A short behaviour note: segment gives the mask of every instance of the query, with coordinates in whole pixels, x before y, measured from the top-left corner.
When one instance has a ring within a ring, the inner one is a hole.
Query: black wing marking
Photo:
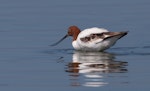
[[[79,39],[83,42],[88,42],[99,39],[99,38],[103,39],[104,37],[104,33],[99,33],[97,34],[90,34],[90,35],[83,38],[81,38]]]

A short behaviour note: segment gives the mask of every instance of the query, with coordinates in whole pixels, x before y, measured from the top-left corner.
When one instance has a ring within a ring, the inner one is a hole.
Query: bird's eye
[[[69,30],[68,34],[72,33],[70,32]]]
[[[72,32],[70,31],[68,31],[68,35],[72,36]]]

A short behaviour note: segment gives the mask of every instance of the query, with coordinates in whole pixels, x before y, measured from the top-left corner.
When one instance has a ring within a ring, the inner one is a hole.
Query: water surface
[[[82,90],[91,91],[91,90],[96,91],[102,90],[109,91],[122,91],[133,90],[139,91],[143,90],[145,91],[149,91],[150,87],[150,73],[149,69],[150,52],[149,27],[150,11],[149,12],[150,4],[150,0],[117,0],[113,1],[103,0],[96,0],[92,1],[88,0],[65,0],[63,1],[53,0],[2,0],[0,2],[0,48],[0,90],[5,91],[48,91],[52,90],[59,91],[59,90],[64,91],[68,90],[77,91],[84,91]],[[104,52],[96,52],[90,53],[80,52],[74,51],[71,45],[71,38],[64,40],[59,46],[53,47],[48,46],[66,34],[67,28],[71,25],[76,25],[83,29],[93,27],[100,27],[105,28],[111,31],[129,31],[128,35],[118,41],[116,45]]]

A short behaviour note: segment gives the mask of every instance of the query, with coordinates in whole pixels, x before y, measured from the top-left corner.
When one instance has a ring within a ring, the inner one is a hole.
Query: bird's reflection
[[[83,52],[75,51],[72,58],[72,62],[68,63],[67,65],[66,72],[69,72],[70,76],[71,84],[73,86],[79,86],[84,85],[82,86],[97,87],[103,86],[107,84],[109,83],[104,80],[106,74],[104,73],[116,73],[127,72],[126,65],[127,67],[127,62],[121,61],[116,61],[115,59],[115,55],[109,53],[99,52]],[[82,77],[84,77],[84,79],[79,79]]]

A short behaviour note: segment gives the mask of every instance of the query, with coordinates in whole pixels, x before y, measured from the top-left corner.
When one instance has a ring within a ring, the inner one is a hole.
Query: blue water
[[[150,87],[150,73],[149,69],[150,59],[150,39],[149,41],[150,30],[149,26],[150,22],[150,0],[112,0],[114,1],[106,0],[65,0],[61,1],[57,0],[1,0],[0,3],[0,72],[0,91],[48,91],[52,90],[57,91],[66,91],[70,90],[75,91],[84,91],[82,90],[91,91],[98,91],[102,90],[109,91],[142,91],[149,91]],[[57,46],[53,47],[47,46],[58,40],[66,34],[67,28],[71,25],[76,25],[82,30],[86,28],[95,27],[100,27],[105,28],[111,31],[129,31],[129,34],[118,41],[116,45],[109,49],[105,52],[88,53],[78,52],[74,51],[71,44],[72,39],[70,37]]]

